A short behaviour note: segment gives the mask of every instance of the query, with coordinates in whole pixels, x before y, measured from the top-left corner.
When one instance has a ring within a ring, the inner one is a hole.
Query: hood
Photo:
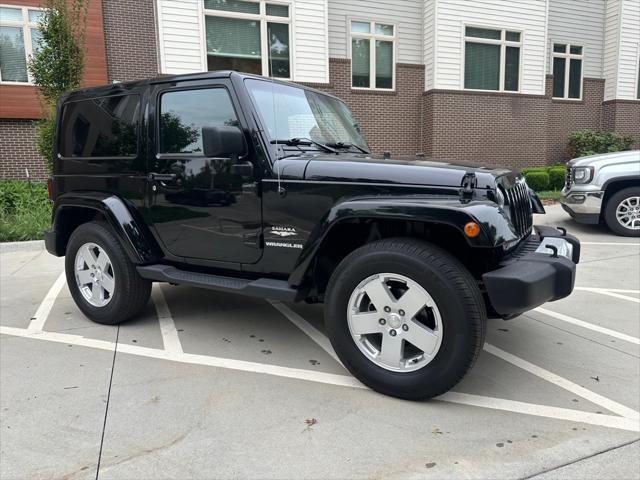
[[[576,158],[571,160],[568,165],[572,167],[585,166],[590,166],[598,168],[605,166],[609,166],[619,164],[625,164],[635,162],[640,163],[640,150],[632,150],[630,151],[626,151],[594,155]]]
[[[432,160],[413,156],[385,158],[381,155],[350,153],[342,153],[338,155],[329,153],[305,154],[298,156],[287,157],[279,161],[282,176],[307,180],[322,181],[353,182],[454,187],[460,187],[465,173],[475,173],[477,181],[477,188],[495,188],[497,178],[505,175],[515,178],[516,174],[508,169],[496,169]]]

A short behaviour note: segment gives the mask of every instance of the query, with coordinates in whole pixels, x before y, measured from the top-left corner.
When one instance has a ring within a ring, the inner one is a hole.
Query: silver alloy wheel
[[[441,315],[435,301],[423,287],[409,278],[402,275],[389,273],[380,273],[367,278],[360,283],[350,296],[347,315],[349,329],[353,339],[360,350],[371,362],[385,369],[397,372],[411,372],[424,367],[434,359],[440,348],[443,336],[443,327]]]
[[[87,302],[96,307],[104,307],[112,300],[115,288],[115,273],[111,262],[105,250],[97,244],[89,242],[84,244],[78,249],[75,259],[75,279],[79,290]]]
[[[640,196],[632,196],[621,201],[617,207],[616,212],[616,218],[620,225],[627,229],[634,230],[640,230]]]

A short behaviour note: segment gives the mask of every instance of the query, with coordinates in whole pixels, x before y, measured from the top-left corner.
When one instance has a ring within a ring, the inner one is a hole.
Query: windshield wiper
[[[338,142],[327,143],[327,146],[338,148],[354,148],[358,149],[358,150],[363,153],[367,154],[371,153],[369,152],[363,148],[353,143],[341,142],[342,141]]]
[[[293,146],[306,145],[315,145],[329,152],[333,153],[338,154],[339,152],[330,146],[313,140],[308,138],[297,138],[283,139],[271,140],[270,144],[280,144]]]

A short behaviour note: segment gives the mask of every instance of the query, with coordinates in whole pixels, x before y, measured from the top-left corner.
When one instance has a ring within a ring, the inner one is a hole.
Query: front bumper
[[[599,223],[604,195],[604,191],[584,191],[568,189],[565,187],[562,191],[560,197],[560,202],[564,210],[568,213],[577,221],[581,223],[587,223],[594,224]]]
[[[536,227],[537,234],[531,236],[512,254],[503,261],[498,269],[484,274],[482,278],[484,283],[489,301],[497,314],[504,317],[515,315],[532,309],[547,302],[564,298],[572,292],[574,285],[576,268],[580,255],[580,241],[575,237],[552,227]]]

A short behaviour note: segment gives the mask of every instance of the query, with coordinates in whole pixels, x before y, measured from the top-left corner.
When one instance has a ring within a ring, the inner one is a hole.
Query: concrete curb
[[[23,252],[44,250],[44,240],[36,240],[34,241],[8,242],[4,242],[0,243],[0,254],[15,252]]]

